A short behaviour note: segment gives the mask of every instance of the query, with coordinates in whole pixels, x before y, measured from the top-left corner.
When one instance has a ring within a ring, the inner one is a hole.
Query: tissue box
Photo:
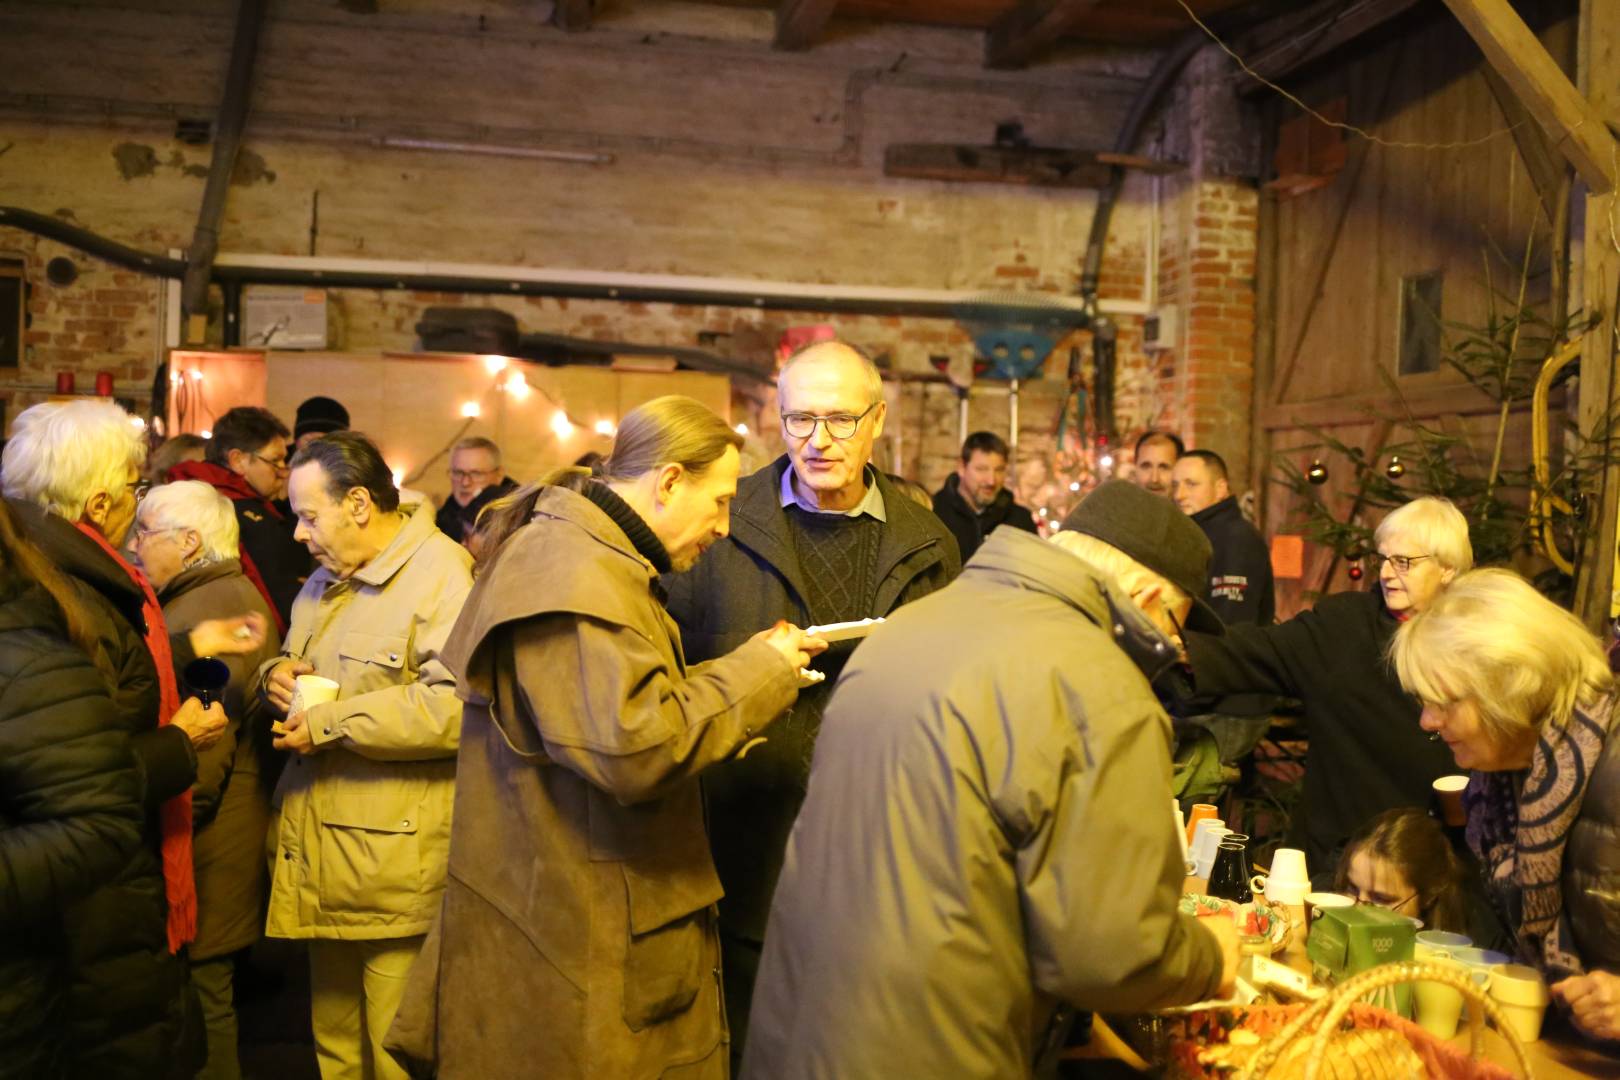
[[[1307,952],[1317,981],[1337,984],[1372,967],[1412,959],[1416,928],[1412,920],[1382,908],[1365,905],[1322,910],[1310,928]],[[1411,984],[1401,984],[1370,995],[1364,1000],[1408,1018],[1412,1015]]]

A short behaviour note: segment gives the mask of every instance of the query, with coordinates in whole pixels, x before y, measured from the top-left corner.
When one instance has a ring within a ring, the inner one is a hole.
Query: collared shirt
[[[818,506],[813,496],[801,491],[791,459],[783,473],[780,489],[780,504],[784,509],[793,504],[808,512],[827,514],[840,514],[854,518],[868,513],[880,522],[887,522],[883,498],[876,479],[876,470],[870,465],[865,467],[863,474],[866,485],[866,493],[860,503],[847,511],[824,509]]]

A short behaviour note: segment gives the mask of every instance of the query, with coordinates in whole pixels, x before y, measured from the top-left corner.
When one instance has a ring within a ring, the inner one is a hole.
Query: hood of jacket
[[[1118,645],[1152,684],[1178,661],[1178,651],[1174,643],[1147,618],[1111,576],[1058,545],[1021,530],[1001,529],[991,534],[963,569],[963,577],[993,576],[1010,585],[1045,593],[1074,608],[1095,624],[1107,630]]]
[[[22,533],[37,545],[58,568],[89,586],[108,600],[131,625],[139,629],[146,625],[142,610],[145,598],[140,589],[117,563],[71,522],[32,503],[8,498],[7,503],[17,520]]]
[[[220,465],[204,461],[183,461],[168,470],[164,476],[168,481],[197,480],[208,483],[232,501],[243,500],[255,500],[263,504],[272,516],[280,520],[284,516],[273,501],[260,494],[241,476]]]

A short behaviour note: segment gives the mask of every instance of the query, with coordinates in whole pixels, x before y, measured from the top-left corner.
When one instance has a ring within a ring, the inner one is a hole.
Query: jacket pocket
[[[419,905],[422,892],[422,854],[419,839],[422,799],[414,784],[411,791],[365,792],[363,797],[328,801],[322,809],[319,844],[319,904],[325,912],[409,913]]]
[[[623,991],[623,1020],[635,1032],[672,1018],[691,1008],[703,986],[706,936],[711,932],[711,904],[719,898],[708,890],[694,890],[676,877],[642,875],[627,865],[623,868],[628,900],[628,928]]]
[[[340,678],[345,698],[408,681],[409,653],[409,637],[397,635],[385,635],[355,631],[344,634],[339,645]]]

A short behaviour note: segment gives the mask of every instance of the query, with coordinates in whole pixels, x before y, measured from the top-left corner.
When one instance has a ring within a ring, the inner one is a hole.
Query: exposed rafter
[[[1355,0],[1347,5],[1341,0],[1326,1],[1267,23],[1250,36],[1260,39],[1252,44],[1240,41],[1238,48],[1250,69],[1265,79],[1278,80],[1326,56],[1416,7],[1420,0]],[[1241,93],[1264,92],[1265,86],[1244,73],[1233,75]]]
[[[837,0],[779,0],[775,12],[775,33],[773,44],[776,49],[788,51],[802,51],[810,48],[819,40],[837,4]]]
[[[1061,38],[1075,31],[1100,0],[1024,0],[991,25],[986,34],[985,65],[991,68],[1006,69],[1024,67],[1032,59],[1049,49]]]

